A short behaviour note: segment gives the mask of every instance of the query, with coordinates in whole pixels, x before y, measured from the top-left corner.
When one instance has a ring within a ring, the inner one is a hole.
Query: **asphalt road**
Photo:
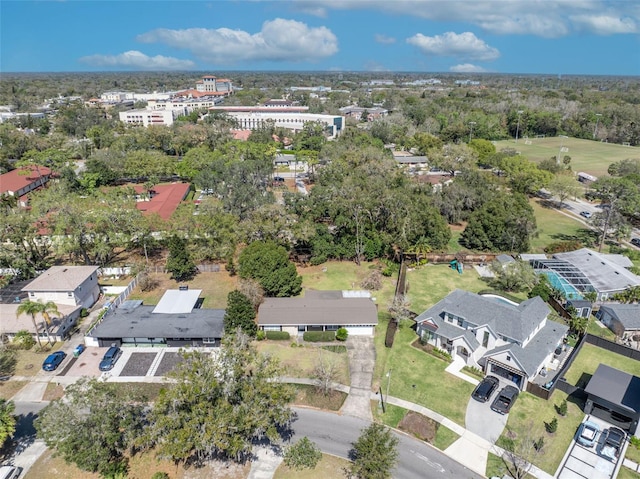
[[[294,431],[293,442],[305,436],[315,443],[324,452],[338,456],[348,458],[352,445],[360,435],[361,431],[370,424],[366,421],[356,418],[310,409],[294,408],[298,416],[292,426]],[[432,446],[405,435],[395,433],[400,441],[398,447],[399,454],[397,467],[393,474],[393,479],[423,479],[438,478],[481,479],[482,477],[456,462]]]

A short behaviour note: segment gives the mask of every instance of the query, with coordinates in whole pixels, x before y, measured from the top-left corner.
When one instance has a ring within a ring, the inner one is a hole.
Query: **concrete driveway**
[[[482,403],[470,397],[469,398],[465,418],[465,425],[466,429],[494,444],[502,433],[507,423],[508,415],[501,415],[491,410],[490,406],[498,393],[507,383],[500,380],[500,386],[495,390],[488,402]]]

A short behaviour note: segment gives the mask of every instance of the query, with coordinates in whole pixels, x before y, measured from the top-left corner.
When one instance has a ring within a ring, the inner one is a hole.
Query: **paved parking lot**
[[[557,477],[559,479],[610,479],[616,476],[622,462],[626,448],[626,442],[617,462],[610,461],[598,453],[601,442],[602,431],[611,425],[602,420],[588,415],[583,421],[588,420],[597,424],[600,426],[600,435],[596,444],[590,448],[585,447],[577,443],[574,438],[566,455],[561,469]]]

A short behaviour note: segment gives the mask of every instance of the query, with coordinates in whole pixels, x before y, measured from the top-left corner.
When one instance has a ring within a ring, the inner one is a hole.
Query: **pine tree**
[[[166,267],[169,273],[171,273],[171,278],[177,281],[185,281],[193,278],[197,271],[196,266],[191,257],[184,239],[183,239],[174,235],[169,240],[169,256],[167,260]]]
[[[226,334],[232,334],[239,328],[246,334],[251,337],[255,337],[257,332],[257,325],[255,321],[256,312],[250,299],[240,291],[234,290],[228,294],[227,306],[224,318],[224,328]]]

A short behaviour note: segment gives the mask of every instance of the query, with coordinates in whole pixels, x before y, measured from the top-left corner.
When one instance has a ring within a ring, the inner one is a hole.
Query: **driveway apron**
[[[350,382],[350,392],[341,409],[342,414],[348,415],[372,421],[373,417],[371,411],[370,401],[371,395],[371,387],[375,362],[375,349],[372,337],[356,336],[350,336],[346,344],[348,352],[351,384]]]

